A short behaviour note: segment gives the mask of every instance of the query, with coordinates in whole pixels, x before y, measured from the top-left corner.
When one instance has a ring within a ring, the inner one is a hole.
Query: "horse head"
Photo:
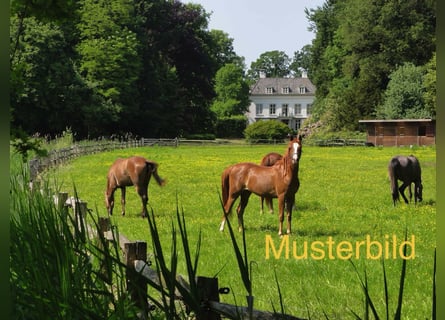
[[[294,138],[290,141],[288,149],[288,153],[292,160],[292,164],[294,164],[294,165],[298,162],[301,157],[302,149],[301,136],[298,136],[298,138]]]

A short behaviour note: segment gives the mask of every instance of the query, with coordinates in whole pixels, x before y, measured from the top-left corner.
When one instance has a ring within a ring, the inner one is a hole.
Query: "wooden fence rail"
[[[176,138],[172,139],[152,139],[142,138],[138,139],[125,141],[111,141],[99,142],[80,144],[76,144],[69,147],[49,151],[47,156],[34,158],[29,161],[30,179],[33,182],[40,173],[48,169],[65,163],[73,159],[81,156],[119,149],[142,147],[152,146],[156,145],[161,146],[172,146],[177,147],[180,140]]]

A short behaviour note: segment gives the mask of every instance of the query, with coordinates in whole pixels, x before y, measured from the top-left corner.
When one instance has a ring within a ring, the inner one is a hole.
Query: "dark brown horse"
[[[412,155],[408,156],[396,156],[391,159],[388,166],[388,173],[391,183],[391,190],[394,207],[399,199],[399,191],[406,203],[410,203],[403,192],[408,186],[409,190],[409,198],[412,199],[412,195],[411,184],[414,183],[414,199],[416,204],[418,201],[422,201],[422,189],[423,189],[421,177],[421,168],[418,160],[415,156]],[[398,180],[400,180],[404,183],[399,187],[398,184]]]
[[[106,205],[109,215],[112,215],[114,204],[114,194],[117,188],[121,188],[121,193],[122,215],[125,215],[125,201],[126,187],[134,185],[142,201],[142,217],[147,216],[147,210],[146,206],[148,201],[148,187],[152,174],[157,182],[162,187],[166,182],[158,175],[157,170],[158,164],[139,156],[135,156],[127,158],[119,158],[113,163],[108,172],[107,179],[107,187],[105,197]]]
[[[282,159],[282,155],[278,153],[274,152],[271,152],[264,156],[261,161],[260,165],[265,166],[273,166],[278,160]],[[263,196],[260,197],[261,208],[260,213],[263,214],[264,210],[264,200],[266,200],[266,205],[268,206],[269,210],[270,213],[273,214],[273,203],[272,198],[267,198]]]
[[[277,161],[276,165],[267,167],[252,163],[239,163],[226,168],[222,174],[222,199],[225,212],[219,229],[223,232],[226,219],[230,213],[236,199],[240,196],[240,202],[237,208],[239,230],[242,231],[243,225],[243,214],[249,198],[252,193],[269,198],[278,198],[279,212],[279,236],[283,234],[282,230],[285,207],[287,212],[287,234],[291,233],[291,221],[292,209],[295,199],[295,195],[300,185],[298,177],[298,163],[301,155],[302,147],[301,141],[298,137],[290,141],[282,159]]]

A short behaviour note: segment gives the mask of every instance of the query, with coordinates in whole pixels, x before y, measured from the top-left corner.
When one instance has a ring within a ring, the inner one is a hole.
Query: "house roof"
[[[289,88],[289,93],[284,94],[291,95],[301,95],[300,90],[301,86],[306,88],[304,95],[314,95],[316,90],[315,86],[312,83],[308,78],[301,77],[299,78],[261,78],[251,87],[250,94],[253,95],[261,95],[270,94],[277,95],[283,94],[282,88]],[[273,93],[266,93],[267,88],[273,88]]]
[[[376,119],[374,120],[359,120],[359,123],[391,123],[410,122],[431,122],[434,120],[430,119],[388,119]]]

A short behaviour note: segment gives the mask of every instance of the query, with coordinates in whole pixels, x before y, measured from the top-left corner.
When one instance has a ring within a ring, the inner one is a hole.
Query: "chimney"
[[[259,78],[266,78],[266,72],[263,71],[259,71]]]
[[[301,73],[301,77],[303,78],[307,78],[307,71],[303,69],[302,69]]]

